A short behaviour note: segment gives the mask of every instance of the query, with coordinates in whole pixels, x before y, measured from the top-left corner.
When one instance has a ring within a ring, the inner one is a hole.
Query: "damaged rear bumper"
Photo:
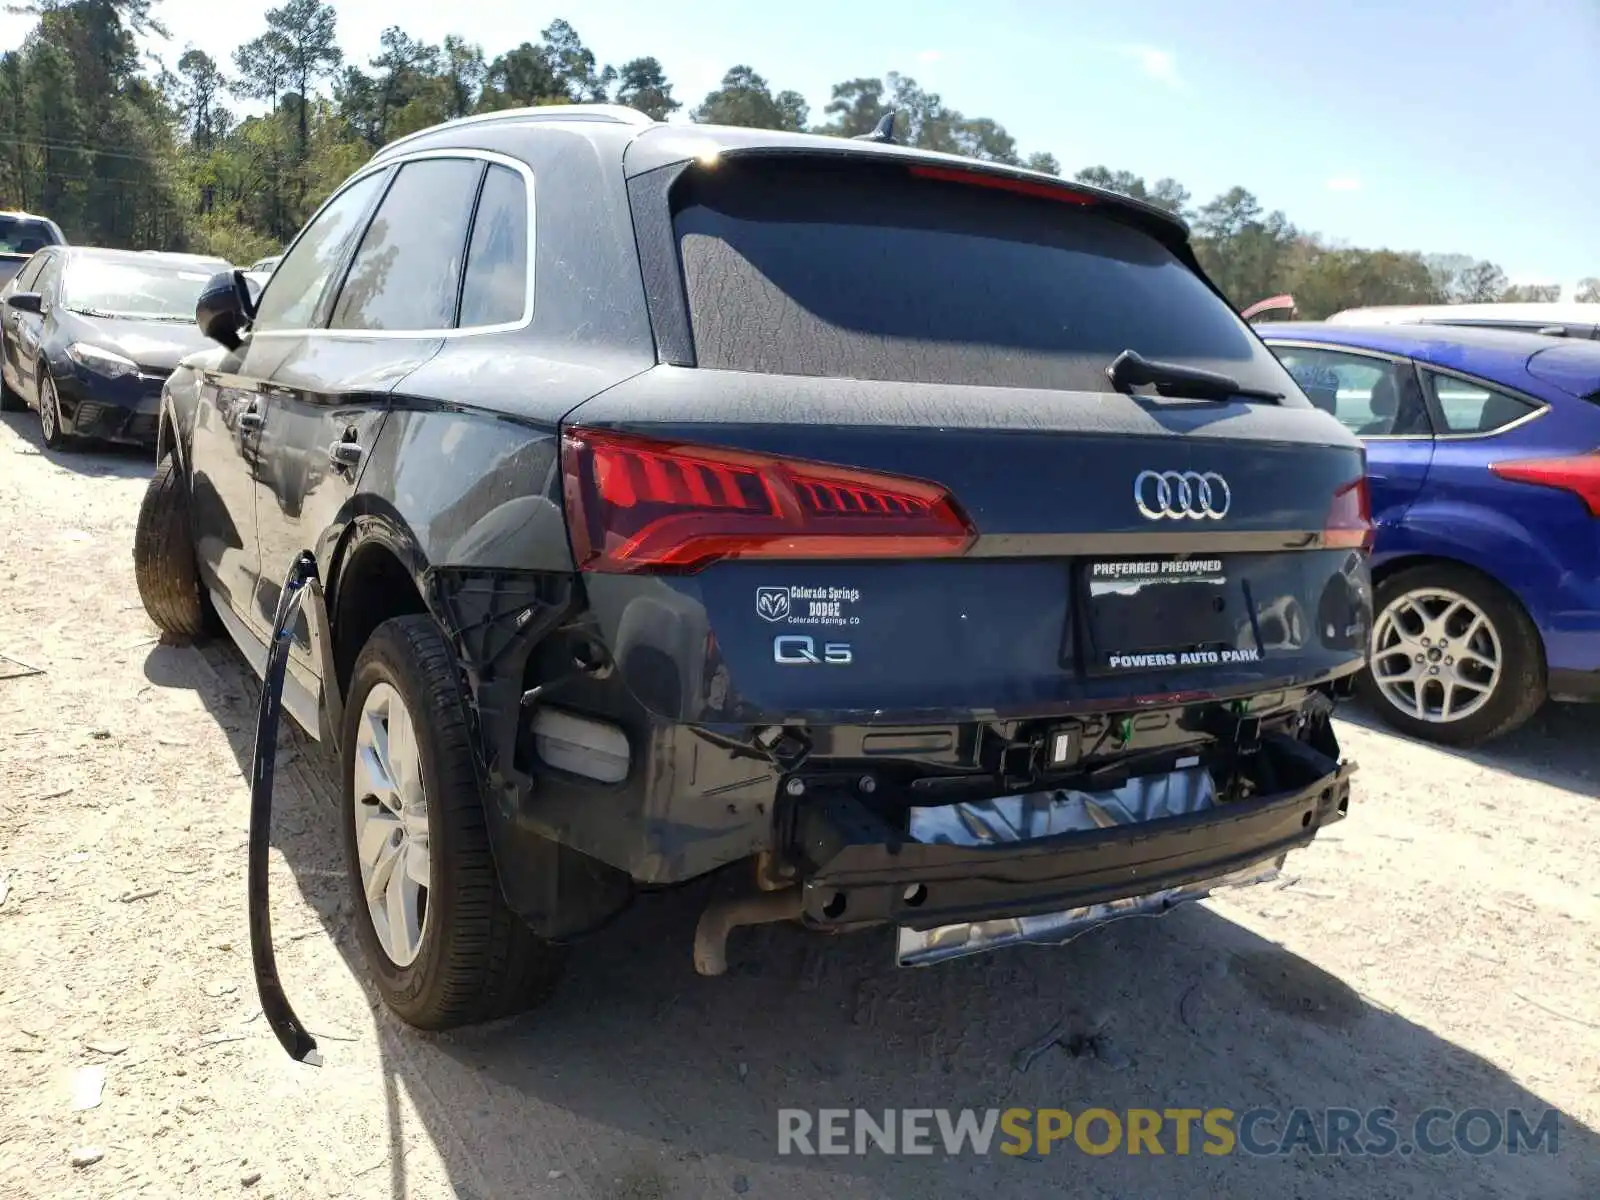
[[[1250,882],[1269,876],[1288,851],[1309,843],[1321,828],[1346,815],[1353,769],[1289,736],[1274,733],[1263,738],[1253,769],[1276,785],[1247,799],[1108,827],[979,844],[922,841],[893,829],[849,794],[819,795],[797,809],[795,831],[807,865],[802,877],[801,919],[820,929],[886,921],[934,937],[902,938],[902,961],[927,961],[953,955],[934,952],[939,944],[983,949],[1018,941],[1060,941],[1107,919],[1160,910],[1224,884]]]

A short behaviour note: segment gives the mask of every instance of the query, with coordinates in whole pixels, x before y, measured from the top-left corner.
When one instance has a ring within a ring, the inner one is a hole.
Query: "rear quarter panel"
[[[1600,667],[1600,524],[1576,496],[1562,491],[1502,480],[1489,469],[1495,462],[1586,453],[1600,447],[1600,407],[1569,396],[1545,396],[1550,408],[1541,416],[1497,436],[1437,439],[1427,485],[1398,525],[1382,529],[1373,563],[1380,572],[1412,558],[1440,557],[1459,561],[1489,576],[1513,593],[1539,627],[1551,666]]]

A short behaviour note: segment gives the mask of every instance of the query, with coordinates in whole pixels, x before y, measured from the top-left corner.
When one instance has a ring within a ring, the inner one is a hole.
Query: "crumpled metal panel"
[[[909,833],[918,841],[938,844],[979,845],[1030,840],[1064,833],[1133,824],[1207,810],[1217,802],[1214,785],[1207,769],[1195,767],[1133,780],[1118,789],[1095,793],[1063,790],[1002,797],[987,801],[910,810]],[[1158,915],[1183,902],[1203,898],[1217,887],[1261,883],[1276,877],[1285,856],[1278,856],[1216,878],[1140,896],[1048,914],[955,924],[924,931],[900,928],[896,960],[902,966],[926,965],[1017,944],[1059,945],[1112,920],[1139,915]]]

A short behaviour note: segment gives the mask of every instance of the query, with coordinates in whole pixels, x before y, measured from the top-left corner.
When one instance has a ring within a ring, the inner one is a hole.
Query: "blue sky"
[[[1516,282],[1568,282],[1600,272],[1600,0],[1279,0],[1146,0],[1130,6],[1099,0],[988,0],[984,3],[809,0],[790,21],[753,0],[591,0],[586,4],[473,0],[458,7],[419,0],[337,0],[341,40],[348,56],[366,58],[389,23],[434,42],[451,31],[483,44],[490,57],[564,15],[604,63],[652,53],[662,61],[682,100],[695,104],[734,63],[749,63],[774,86],[802,91],[819,120],[833,81],[899,70],[969,115],[990,116],[1005,125],[1025,152],[1048,150],[1070,171],[1095,163],[1178,179],[1202,200],[1238,183],[1303,227],[1354,245],[1472,254],[1496,260]],[[265,28],[262,18],[222,17],[214,0],[160,0],[155,9],[175,35],[162,50],[171,62],[191,41],[226,63],[233,47]],[[0,15],[0,45],[15,45],[30,22]]]

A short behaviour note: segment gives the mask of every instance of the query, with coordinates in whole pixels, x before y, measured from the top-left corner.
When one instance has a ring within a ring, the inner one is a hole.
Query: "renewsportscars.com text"
[[[1276,1109],[1180,1108],[1114,1110],[1093,1107],[1075,1110],[1049,1108],[852,1110],[848,1109],[780,1109],[778,1115],[778,1154],[821,1155],[899,1154],[904,1155],[1045,1155],[1061,1151],[1092,1155],[1225,1155],[1411,1156],[1559,1153],[1559,1111],[1430,1108],[1405,1119],[1395,1109],[1309,1108]]]

